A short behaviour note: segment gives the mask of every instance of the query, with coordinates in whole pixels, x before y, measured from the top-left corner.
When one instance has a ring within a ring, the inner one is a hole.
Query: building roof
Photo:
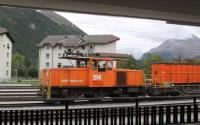
[[[13,39],[6,28],[0,28],[0,35],[5,34],[9,37],[9,38],[14,44],[14,40]]]
[[[0,34],[4,34],[8,32],[6,28],[0,28]]]
[[[44,46],[46,44],[50,44],[51,46],[55,46],[59,44],[62,44],[64,46],[70,46],[70,47],[74,46],[74,47],[78,46],[82,46],[88,44],[106,44],[110,43],[115,42],[118,40],[119,40],[119,38],[113,35],[82,35],[84,36],[78,35],[67,35],[69,36],[61,35],[51,35],[49,36],[48,36],[40,42],[37,46],[40,47]]]

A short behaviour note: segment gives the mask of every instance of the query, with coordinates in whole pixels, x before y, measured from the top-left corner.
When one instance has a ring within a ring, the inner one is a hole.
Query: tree
[[[128,69],[136,69],[136,60],[135,59],[131,54],[127,59],[119,60],[117,64],[118,69],[119,68]]]
[[[145,71],[146,75],[150,75],[151,73],[151,64],[155,62],[162,62],[163,60],[159,55],[149,54],[148,53],[146,60],[144,60],[143,67],[144,73]]]
[[[28,70],[28,75],[34,78],[38,77],[38,71],[33,65],[29,67]]]
[[[198,60],[193,58],[186,58],[182,61],[188,63],[194,63],[198,62]]]
[[[185,63],[199,63],[200,61],[198,59],[194,58],[185,58],[182,60],[176,59],[178,58],[173,58],[171,61],[171,62],[176,63],[182,63],[180,62]]]
[[[26,69],[24,65],[25,59],[26,58],[22,55],[18,53],[13,53],[12,58],[12,75],[15,75],[16,73],[16,69],[17,71],[19,76],[25,76],[26,73],[25,72]]]
[[[169,61],[176,63],[180,62],[182,61],[178,58],[173,58]]]
[[[32,64],[30,62],[25,56],[20,54],[16,52],[14,54],[13,52],[12,59],[12,76],[15,76],[16,74],[16,69],[17,71],[17,75],[20,76],[27,76],[36,77],[38,76],[38,72],[36,66],[35,66]]]

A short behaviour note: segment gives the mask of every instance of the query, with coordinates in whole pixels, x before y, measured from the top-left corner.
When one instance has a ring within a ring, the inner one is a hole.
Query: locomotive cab
[[[106,71],[110,71],[114,68],[116,68],[116,61],[112,60],[114,59],[108,58],[91,58],[93,59],[87,58],[76,58],[77,62],[77,68],[82,67],[89,67],[93,70],[96,70],[100,72]]]
[[[103,58],[85,57],[67,57],[66,59],[76,60],[76,67],[73,68],[80,69],[85,69],[87,71],[88,77],[87,83],[89,84],[85,84],[85,86],[92,87],[113,87],[115,84],[115,77],[114,79],[115,72],[114,74],[116,67],[116,61],[111,58]],[[73,75],[77,75],[79,74],[75,74]],[[80,84],[79,85],[80,87]]]

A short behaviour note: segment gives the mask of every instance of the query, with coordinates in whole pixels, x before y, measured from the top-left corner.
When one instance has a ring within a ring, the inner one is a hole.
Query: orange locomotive
[[[105,58],[85,57],[65,57],[65,59],[76,60],[76,67],[59,68],[45,69],[40,72],[40,80],[42,85],[47,91],[47,95],[48,99],[53,98],[63,98],[70,97],[74,98],[81,97],[94,97],[117,96],[137,96],[137,94],[143,94],[144,86],[145,86],[144,81],[144,72],[141,70],[118,69],[116,69],[116,61],[111,58]]]

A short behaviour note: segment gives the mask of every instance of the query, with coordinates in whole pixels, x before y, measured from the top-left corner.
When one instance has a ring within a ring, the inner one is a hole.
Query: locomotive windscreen
[[[125,72],[117,72],[117,86],[125,86],[127,82],[127,73]]]

